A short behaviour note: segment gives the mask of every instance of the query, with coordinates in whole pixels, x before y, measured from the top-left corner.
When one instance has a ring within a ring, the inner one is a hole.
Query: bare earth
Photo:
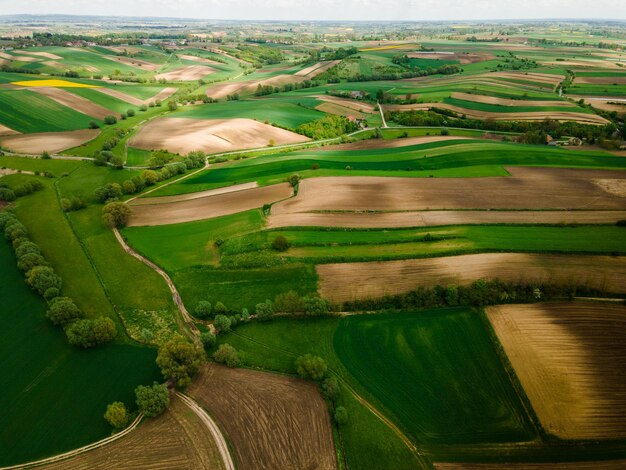
[[[450,96],[454,98],[468,101],[505,106],[555,106],[572,107],[576,105],[567,101],[520,100],[499,98],[490,96],[456,92]]]
[[[313,65],[299,71],[293,75],[304,77],[307,79],[310,79],[324,72],[335,65],[341,61],[338,60],[329,61],[319,62]]]
[[[133,199],[132,204],[134,205],[143,205],[160,204],[190,200],[223,194],[225,194],[258,187],[257,182],[249,182],[225,187],[191,193],[169,196],[153,197]]]
[[[32,91],[43,95],[64,106],[66,106],[74,110],[97,119],[103,119],[106,115],[117,114],[110,110],[91,101],[61,88],[51,87],[32,87]]]
[[[500,470],[504,468],[508,470],[621,470],[626,468],[626,460],[610,460],[606,461],[580,462],[548,463],[435,463],[434,465],[437,470]]]
[[[17,153],[34,154],[39,154],[45,151],[53,153],[75,147],[91,140],[98,136],[100,130],[86,129],[73,131],[21,134],[1,139],[2,146]]]
[[[129,141],[129,145],[146,150],[165,149],[174,152],[185,154],[191,151],[201,150],[207,153],[214,153],[268,146],[271,140],[277,145],[303,142],[309,140],[307,137],[250,119],[223,119],[209,120],[185,118],[158,118],[151,121],[139,130]]]
[[[98,87],[100,88],[95,88],[95,90],[121,100],[133,105],[137,106],[146,105],[153,101],[159,100],[163,100],[167,98],[177,91],[177,88],[173,87],[169,87],[165,88],[158,93],[152,97],[144,100],[142,100],[131,95],[127,94],[120,90],[104,87]]]
[[[578,223],[583,224],[591,224],[614,223],[620,220],[626,220],[626,211],[465,211],[432,211],[380,212],[373,213],[363,212],[315,213],[271,214],[268,220],[268,228],[303,226],[320,227],[370,228],[414,227],[450,225],[491,224],[564,224]]]
[[[117,62],[140,69],[150,71],[156,71],[161,65],[142,60],[124,56],[114,56],[103,54],[99,56],[101,57],[115,62]]]
[[[13,52],[24,54],[33,55],[35,56],[47,58],[53,60],[61,60],[64,58],[63,57],[50,53],[46,52],[42,52],[23,50],[17,50]]]
[[[214,68],[203,65],[192,65],[188,66],[184,66],[171,71],[155,75],[156,80],[164,79],[168,81],[186,81],[197,80],[215,72]]]
[[[582,77],[576,77],[573,84],[603,84],[610,85],[614,84],[625,85],[626,83],[626,76],[618,77],[613,76],[599,77],[589,77],[586,76]]]
[[[411,211],[445,209],[607,209],[626,210],[626,198],[608,192],[591,180],[596,179],[626,180],[626,172],[597,170],[510,167],[511,177],[454,178],[343,177],[325,177],[306,179],[300,183],[297,197],[276,204],[271,211],[276,215],[320,211]]]
[[[407,146],[424,144],[434,142],[454,140],[464,140],[468,139],[467,137],[455,136],[420,136],[418,137],[412,137],[392,139],[375,139],[365,140],[344,144],[333,145],[319,148],[319,151],[352,150],[363,150],[387,148],[397,148]]]
[[[206,219],[230,214],[261,207],[267,203],[272,203],[290,197],[292,193],[292,189],[288,182],[274,185],[203,197],[172,202],[159,203],[159,197],[142,199],[139,204],[135,204],[136,199],[131,204],[133,212],[128,226],[164,225]]]
[[[611,293],[625,292],[626,280],[626,257],[556,255],[509,253],[487,253],[447,257],[376,262],[321,264],[316,267],[319,278],[319,294],[335,302],[342,302],[359,299],[376,298],[407,292],[419,286],[426,287],[469,284],[481,278],[489,279],[498,278],[505,281],[516,282],[540,282],[544,281],[584,285],[604,290]]]
[[[0,136],[2,136],[20,134],[19,132],[12,129],[8,127],[1,124],[0,125]]]
[[[249,470],[331,470],[337,468],[328,408],[314,384],[289,377],[246,369],[230,369],[212,364],[205,367],[190,389],[189,394],[215,418],[233,446],[238,468]]]
[[[626,435],[626,371],[623,366],[626,361],[626,306],[606,303],[579,302],[497,306],[487,309],[487,314],[500,341],[540,421],[547,432],[563,439],[623,439]]]
[[[126,436],[112,443],[69,459],[40,467],[47,470],[90,470],[125,469],[166,470],[170,469],[193,470],[202,469],[223,470],[223,463],[211,436],[202,422],[181,400],[173,395],[170,408],[162,415],[153,419],[147,419],[141,425]]]
[[[318,105],[314,108],[323,112],[340,116],[352,116],[358,119],[364,119],[367,115],[353,109],[345,107],[336,103],[329,102],[325,102]]]
[[[337,97],[330,95],[318,95],[314,97],[323,101],[337,104],[343,107],[348,108],[364,113],[372,113],[376,112],[373,105],[369,103],[357,100],[345,98]]]

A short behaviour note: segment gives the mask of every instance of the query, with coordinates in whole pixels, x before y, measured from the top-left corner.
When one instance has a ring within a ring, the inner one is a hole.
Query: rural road
[[[382,121],[382,126],[383,128],[387,128],[388,127],[386,122],[385,120],[384,113],[382,107],[378,101],[377,102]]]
[[[235,466],[226,441],[218,426],[208,414],[193,400],[189,397],[177,391],[176,394],[204,423],[212,435],[224,463],[225,470],[235,470]]]
[[[190,338],[194,341],[199,341],[200,333],[192,318],[184,305],[182,299],[173,282],[167,273],[154,263],[144,257],[129,246],[121,235],[118,229],[114,227],[113,231],[116,238],[124,250],[124,251],[137,259],[158,273],[166,282],[172,294],[172,298],[178,309],[190,333]]]
[[[70,458],[106,445],[125,436],[136,428],[144,416],[141,413],[127,428],[111,436],[96,442],[65,453],[39,460],[7,467],[1,467],[0,470],[17,470],[35,467],[60,461]]]

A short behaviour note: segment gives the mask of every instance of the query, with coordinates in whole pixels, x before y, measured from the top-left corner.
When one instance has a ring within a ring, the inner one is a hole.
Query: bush
[[[104,117],[103,122],[108,125],[112,125],[117,123],[117,119],[116,116],[112,115],[108,115]]]
[[[274,306],[270,300],[266,300],[266,301],[255,305],[255,310],[256,318],[260,321],[266,321],[270,319],[274,314]]]
[[[203,345],[205,349],[209,349],[214,346],[216,341],[216,337],[213,333],[209,332],[202,332],[200,338]]]
[[[320,356],[314,356],[310,354],[306,354],[306,355],[298,357],[295,364],[298,375],[303,378],[309,378],[315,380],[321,380],[326,374],[328,367],[325,361]]]
[[[103,207],[102,214],[102,219],[106,225],[112,228],[119,228],[125,226],[131,214],[131,210],[129,206],[122,202],[112,202]]]
[[[290,291],[285,293],[279,294],[275,297],[274,304],[274,309],[276,312],[287,313],[293,313],[304,312],[305,306],[304,301],[300,297],[295,291]]]
[[[159,181],[157,173],[153,170],[144,170],[140,175],[146,186],[151,186],[155,184]]]
[[[82,317],[82,313],[75,304],[72,299],[65,297],[56,297],[51,303],[50,308],[47,312],[46,317],[55,325],[60,326],[64,326]]]
[[[51,157],[49,153],[49,152],[44,150],[42,153],[41,158],[44,159],[51,159]]]
[[[88,205],[85,201],[75,196],[70,197],[72,198],[62,198],[60,202],[61,202],[61,206],[64,212],[70,212],[79,210],[84,208]]]
[[[212,310],[212,306],[210,302],[206,301],[200,301],[196,306],[195,311],[195,315],[199,318],[207,318],[211,316]]]
[[[222,314],[218,314],[220,315],[216,315],[213,323],[214,327],[218,330],[219,333],[223,332],[227,332],[230,331],[231,326],[231,322],[230,318]]]
[[[15,254],[18,259],[28,254],[32,253],[41,255],[40,247],[34,243],[30,241],[26,240],[19,244],[15,249]]]
[[[218,301],[215,305],[214,308],[213,312],[216,314],[224,314],[228,312],[228,310],[225,305],[221,302]]]
[[[220,345],[217,350],[212,356],[215,362],[226,365],[231,368],[239,366],[241,362],[238,351],[233,347],[226,343]]]
[[[16,195],[14,191],[8,188],[0,188],[0,201],[12,202],[16,199]]]
[[[78,346],[84,348],[90,348],[108,343],[113,340],[116,334],[116,328],[114,323],[109,317],[99,317],[95,319],[85,319],[77,320],[69,324],[65,330],[68,341],[71,345]]]
[[[26,238],[28,234],[26,227],[17,220],[9,223],[4,227],[4,232],[6,239],[12,242],[17,239]]]
[[[340,393],[340,389],[338,380],[334,377],[328,377],[323,381],[321,385],[322,393],[330,402],[335,403],[339,397]]]
[[[129,117],[131,117],[135,116],[135,110],[133,109],[129,109],[126,111],[126,115]]]
[[[165,385],[157,384],[156,382],[151,386],[139,386],[135,389],[136,403],[140,413],[142,413],[147,417],[156,417],[165,411],[168,407],[170,402],[169,391]]]
[[[6,226],[18,220],[16,216],[11,212],[3,211],[4,212],[0,212],[0,230],[4,230]]]
[[[45,300],[49,301],[55,298],[60,296],[60,291],[58,288],[54,287],[50,287],[44,292],[43,296]]]
[[[348,415],[347,410],[342,406],[340,406],[335,409],[334,415],[333,415],[335,423],[339,426],[341,426],[347,423],[348,419]]]
[[[98,123],[92,120],[88,124],[89,129],[99,129],[100,127]]]
[[[48,289],[55,288],[60,290],[62,282],[60,277],[56,274],[52,268],[47,266],[36,266],[27,273],[26,283],[43,296]]]
[[[306,297],[302,299],[304,304],[304,311],[306,315],[317,316],[324,315],[329,313],[331,309],[330,304],[327,300],[320,297],[315,296],[313,297]]]
[[[117,169],[122,169],[124,166],[124,160],[119,156],[116,155],[112,157],[109,162]]]
[[[288,251],[289,245],[288,241],[284,236],[280,235],[276,237],[275,237],[272,243],[272,248],[277,251],[282,252]]]
[[[127,195],[133,194],[138,191],[137,190],[135,183],[131,180],[125,180],[122,184],[122,189],[123,193]]]
[[[109,404],[104,415],[105,420],[115,429],[118,430],[122,429],[126,427],[129,421],[130,417],[125,405],[121,402],[114,402]]]
[[[296,187],[298,184],[301,178],[299,174],[293,174],[289,176],[287,180],[289,184],[293,187]]]
[[[168,102],[168,110],[170,111],[174,111],[176,110],[178,106],[176,102],[176,101],[171,100],[169,101]]]

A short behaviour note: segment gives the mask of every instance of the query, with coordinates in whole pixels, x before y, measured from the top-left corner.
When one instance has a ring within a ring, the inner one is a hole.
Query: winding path
[[[235,466],[232,457],[225,439],[221,431],[217,425],[204,409],[199,406],[196,402],[189,397],[177,391],[176,395],[199,417],[209,430],[213,437],[216,445],[224,463],[225,470],[235,470]]]

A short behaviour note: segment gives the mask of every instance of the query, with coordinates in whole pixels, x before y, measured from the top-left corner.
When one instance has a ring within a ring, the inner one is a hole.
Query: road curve
[[[126,428],[118,433],[91,444],[69,451],[65,453],[42,459],[22,464],[15,465],[7,467],[1,467],[0,470],[17,470],[35,467],[60,461],[76,456],[103,446],[123,437],[135,429],[138,425],[143,417],[143,414],[139,414],[131,424]]]
[[[177,391],[176,394],[204,423],[212,435],[224,463],[225,470],[235,470],[236,468],[225,439],[221,431],[217,425],[204,409],[199,406],[196,402],[189,397]]]

